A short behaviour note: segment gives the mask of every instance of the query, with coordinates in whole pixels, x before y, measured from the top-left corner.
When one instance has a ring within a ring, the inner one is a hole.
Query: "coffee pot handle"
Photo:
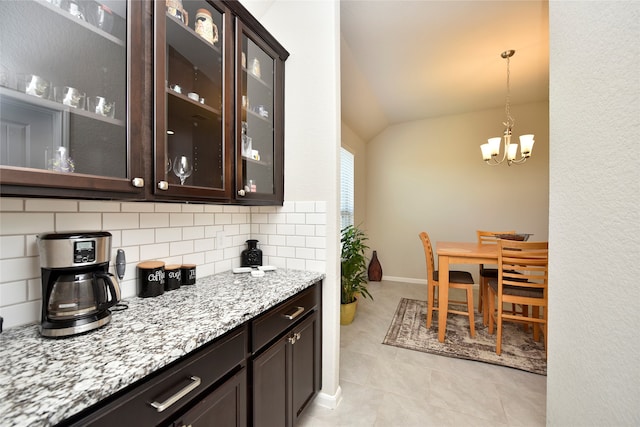
[[[94,277],[103,279],[106,286],[109,289],[110,299],[106,301],[102,304],[100,304],[100,309],[105,309],[113,306],[120,301],[121,297],[119,285],[113,274],[106,272],[102,272],[100,273],[96,273]]]

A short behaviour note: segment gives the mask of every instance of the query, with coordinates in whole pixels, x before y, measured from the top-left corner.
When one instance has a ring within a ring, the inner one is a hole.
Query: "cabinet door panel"
[[[257,427],[262,426],[268,427],[275,426],[291,426],[291,421],[288,415],[290,411],[289,398],[289,382],[287,350],[287,341],[286,337],[277,342],[265,352],[252,361],[253,383],[253,425]]]
[[[225,28],[229,28],[230,15],[223,5],[209,3],[203,0],[182,0],[182,10],[169,9],[164,2],[155,2],[156,45],[155,66],[156,117],[154,191],[158,197],[186,200],[229,199],[233,177],[230,148],[231,138],[224,115],[230,111],[230,89],[232,85],[232,63],[225,58],[233,39],[226,36]],[[214,29],[207,38],[203,37],[203,24],[206,20],[209,29]]]
[[[248,203],[267,202],[274,204],[283,204],[283,166],[284,122],[283,113],[284,91],[284,60],[264,40],[238,20],[237,25],[237,61],[236,127],[237,155],[236,172],[237,199]]]
[[[130,107],[129,97],[141,98],[142,85],[128,85],[135,78],[140,79],[143,73],[139,62],[131,63],[128,58],[142,56],[142,4],[122,0],[111,0],[108,7],[90,0],[84,2],[50,2],[36,1],[0,2],[0,38],[3,42],[2,59],[0,66],[0,164],[3,194],[29,194],[28,190],[21,191],[21,186],[86,190],[88,195],[92,192],[143,194],[143,189],[132,184],[132,179],[143,176],[141,159],[130,155],[141,151],[140,126],[128,126],[134,120],[137,124],[143,119],[140,106]],[[82,193],[49,193],[55,195],[86,195]]]
[[[319,389],[319,338],[318,336],[319,332],[318,315],[314,314],[293,331],[296,337],[299,337],[291,347],[292,373],[292,382],[293,416],[296,420],[308,403],[316,394]]]
[[[178,426],[207,427],[213,426],[236,427],[242,427],[247,425],[246,412],[246,369],[244,368],[200,401],[197,405],[181,417],[173,425]]]

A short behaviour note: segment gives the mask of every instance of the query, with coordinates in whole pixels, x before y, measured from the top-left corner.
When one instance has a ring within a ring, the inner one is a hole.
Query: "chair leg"
[[[481,278],[481,286],[484,288],[483,293],[483,302],[482,300],[483,308],[483,323],[485,326],[488,324],[491,313],[490,308],[489,309],[491,299],[493,294],[489,290],[488,283],[486,278]]]
[[[435,286],[433,286],[430,282],[428,285],[427,312],[426,325],[427,330],[431,327],[432,320],[432,316],[434,309]]]
[[[485,278],[481,276],[480,275],[479,288],[479,294],[478,299],[479,297],[478,304],[478,313],[483,313],[484,297],[485,290],[484,287],[484,282]]]
[[[540,324],[536,322],[534,322],[533,327],[533,337],[536,342],[540,341]],[[537,306],[532,306],[532,317],[537,319],[538,317],[539,319],[539,307]]]
[[[468,285],[467,290],[467,304],[469,317],[470,329],[470,334],[471,338],[475,338],[475,327],[474,310],[475,308],[473,298],[473,287]]]
[[[497,309],[496,318],[497,327],[496,340],[496,354],[499,355],[501,354],[501,348],[502,328],[503,324],[502,313],[503,310],[501,301],[499,301]]]
[[[484,314],[486,319],[488,315],[488,328],[489,334],[494,334],[494,324],[495,302],[495,294],[492,289],[488,289],[487,297],[488,297],[487,309]]]

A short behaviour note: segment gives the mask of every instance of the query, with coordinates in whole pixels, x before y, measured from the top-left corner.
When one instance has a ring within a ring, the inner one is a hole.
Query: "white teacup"
[[[74,108],[83,109],[85,108],[85,93],[75,88],[74,87],[63,87],[54,87],[54,96],[56,101],[61,103],[64,105],[69,106]]]
[[[87,97],[87,108],[89,112],[97,114],[103,116],[113,118],[115,114],[115,103],[106,99],[105,97],[97,96]]]

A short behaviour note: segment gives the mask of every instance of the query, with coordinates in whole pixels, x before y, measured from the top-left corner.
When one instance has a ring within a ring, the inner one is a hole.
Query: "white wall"
[[[483,163],[479,146],[492,136],[500,136],[503,130],[504,108],[404,123],[389,127],[367,144],[366,209],[366,224],[370,237],[370,247],[376,250],[382,265],[385,279],[426,283],[424,251],[417,234],[426,230],[434,244],[437,240],[460,241],[476,241],[476,229],[497,230],[514,229],[519,232],[534,234],[530,240],[546,241],[548,236],[548,103],[540,103],[512,106],[512,114],[516,121],[514,136],[534,132],[536,140],[531,158],[524,164],[511,166],[503,165],[490,167]],[[456,268],[477,274],[477,266],[461,265]]]
[[[326,230],[326,278],[323,288],[323,362],[322,389],[319,399],[325,406],[334,406],[341,397],[338,383],[339,365],[339,275],[338,271],[339,229],[339,158],[340,136],[340,93],[339,2],[335,0],[303,1],[277,0],[270,2],[258,0],[242,0],[243,4],[290,53],[285,70],[285,200],[307,200],[324,201],[327,207]]]
[[[550,244],[550,320],[547,392],[547,424],[555,426],[640,425],[640,408],[638,396],[640,380],[639,356],[640,290],[640,173],[638,137],[640,126],[640,2],[555,2],[550,2],[550,115],[551,119],[550,214],[549,232]]]

